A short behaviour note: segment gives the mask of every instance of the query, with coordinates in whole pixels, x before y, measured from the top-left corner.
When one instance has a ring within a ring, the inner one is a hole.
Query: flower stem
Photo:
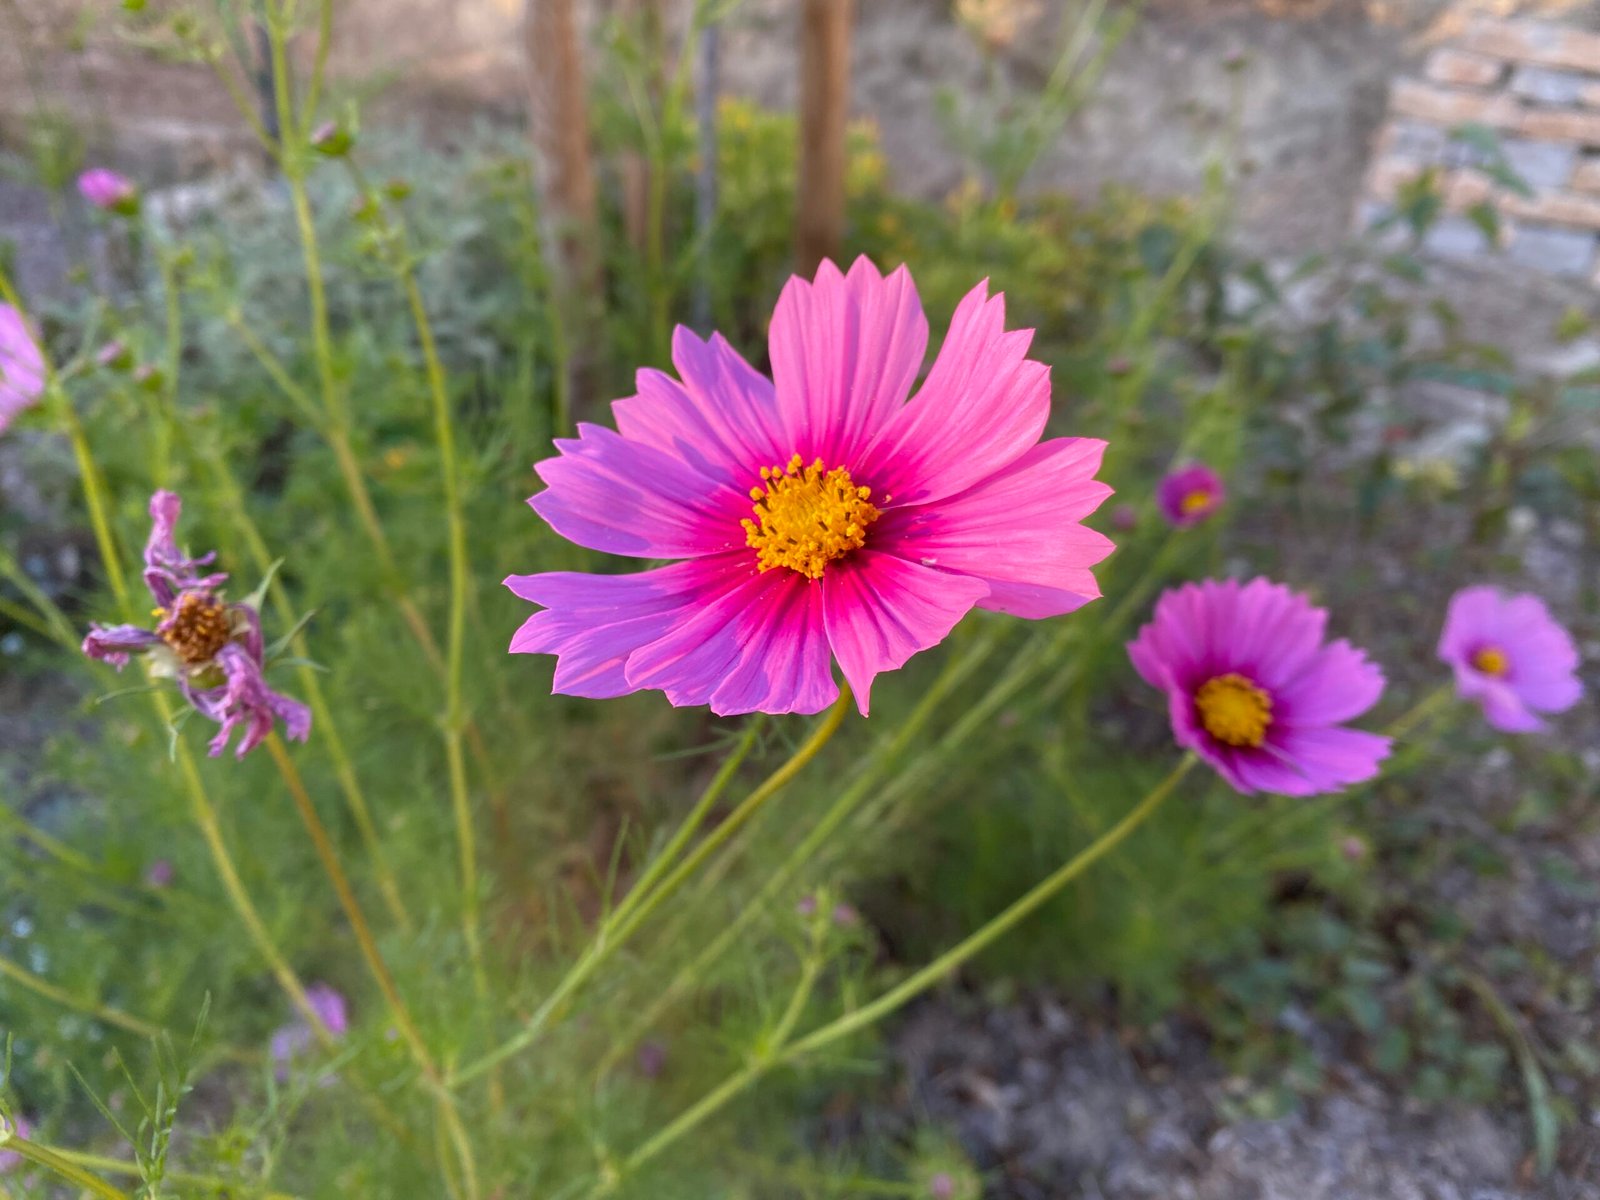
[[[400,1035],[429,1085],[442,1120],[460,1158],[469,1197],[478,1195],[475,1155],[456,1110],[454,1097],[443,1085],[439,1071],[395,983],[347,877],[331,839],[281,738],[273,731],[265,742],[294,802],[353,931],[362,954],[386,1002]]]
[[[77,652],[79,641],[77,634],[58,606],[27,573],[4,546],[0,546],[0,576],[10,581],[39,614],[40,621],[23,620],[43,636],[51,638],[70,651]]]
[[[988,923],[875,1000],[840,1017],[796,1041],[751,1061],[639,1147],[623,1164],[622,1173],[625,1178],[674,1144],[766,1074],[772,1067],[793,1062],[875,1023],[938,983],[1028,917],[1101,858],[1110,853],[1159,808],[1193,766],[1196,758],[1190,753],[1150,793],[1116,825]]]
[[[890,769],[938,707],[939,703],[987,659],[999,639],[986,633],[961,654],[951,659],[898,729],[875,750],[869,763],[850,785],[842,791],[818,823],[792,851],[786,860],[764,880],[756,894],[745,901],[712,941],[676,973],[665,989],[659,989],[648,1007],[616,1042],[596,1072],[603,1079],[626,1052],[656,1024],[664,1012],[728,950],[757,916],[766,911],[773,897],[790,885],[802,869],[871,792],[884,771]]]
[[[157,1038],[164,1032],[160,1027],[88,998],[78,996],[45,980],[6,958],[0,956],[0,975],[10,979],[25,988],[70,1010],[90,1015],[108,1024],[118,1027],[145,1038]]]
[[[709,836],[637,904],[619,917],[616,913],[597,930],[584,952],[516,1035],[453,1075],[451,1085],[463,1084],[530,1046],[566,1002],[628,938],[634,930],[697,869],[699,865],[812,761],[840,727],[853,699],[847,686],[804,743],[733,811]]]
[[[744,734],[725,759],[697,802],[672,836],[608,918],[611,923],[621,922],[647,896],[657,881],[673,862],[702,823],[754,746],[763,724],[762,717],[759,713],[747,722]]]
[[[275,1191],[264,1185],[245,1180],[227,1179],[217,1176],[173,1171],[165,1174],[164,1180],[173,1184],[205,1189],[227,1195],[240,1192],[257,1196],[261,1200],[297,1200],[291,1194]],[[144,1172],[138,1163],[59,1147],[52,1150],[55,1155],[76,1165],[115,1175],[140,1176]]]
[[[131,1200],[128,1195],[80,1167],[65,1156],[48,1147],[12,1134],[0,1142],[0,1149],[17,1154],[26,1160],[39,1165],[90,1193],[106,1200]]]

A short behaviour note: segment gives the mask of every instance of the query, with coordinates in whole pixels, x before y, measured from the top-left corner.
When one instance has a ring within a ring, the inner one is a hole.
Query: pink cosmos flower
[[[1157,504],[1166,520],[1175,527],[1186,528],[1201,523],[1215,513],[1224,501],[1226,494],[1222,479],[1208,467],[1201,464],[1194,464],[1170,473],[1161,480],[1157,490]]]
[[[924,358],[929,329],[911,278],[904,266],[885,278],[863,257],[846,274],[824,261],[814,280],[790,279],[779,300],[769,331],[773,381],[757,373],[718,335],[705,342],[681,326],[672,340],[677,378],[649,369],[638,373],[636,395],[613,404],[618,430],[588,424],[535,469],[548,487],[529,502],[558,533],[589,548],[634,558],[683,560],[628,576],[559,572],[506,579],[515,594],[542,607],[516,632],[511,652],[556,654],[555,692],[599,698],[658,688],[676,705],[708,704],[717,714],[819,712],[839,695],[829,661],[836,658],[865,715],[874,678],[942,640],[974,605],[1036,619],[1069,613],[1100,594],[1090,568],[1113,548],[1109,539],[1079,524],[1111,491],[1094,479],[1105,443],[1080,437],[1039,440],[1050,412],[1049,369],[1026,357],[1031,331],[1005,331],[1003,299],[980,284],[960,304],[927,379],[908,401]]]
[[[1263,791],[1299,797],[1332,791],[1373,777],[1389,751],[1390,739],[1340,726],[1375,704],[1385,686],[1382,671],[1346,641],[1322,644],[1327,613],[1287,587],[1259,578],[1248,583],[1208,580],[1167,591],[1157,602],[1153,619],[1128,647],[1134,667],[1147,682],[1167,692],[1174,738],[1214,767],[1230,785],[1243,794]]]
[[[25,317],[12,306],[0,302],[0,432],[4,431],[18,414],[37,403],[44,390],[45,373],[42,353]]]
[[[10,1173],[26,1161],[18,1152],[10,1150],[0,1150],[0,1175]],[[32,1123],[25,1117],[18,1115],[15,1124],[15,1135],[27,1140],[31,1137],[33,1130]],[[10,1122],[4,1117],[0,1115],[0,1132],[10,1132]]]
[[[126,215],[136,210],[138,205],[138,190],[130,180],[116,172],[106,168],[93,168],[81,174],[77,181],[78,190],[85,200],[94,206],[103,210],[118,212]]]
[[[276,1078],[281,1082],[287,1080],[291,1064],[314,1046],[316,1037],[310,1022],[302,1016],[275,1031],[270,1040],[269,1056],[274,1065]],[[326,983],[314,983],[306,987],[306,998],[322,1023],[336,1040],[342,1038],[349,1029],[347,1003],[341,993]]]
[[[1569,633],[1554,620],[1541,598],[1527,594],[1506,594],[1491,586],[1474,586],[1459,591],[1450,602],[1438,650],[1439,657],[1453,668],[1459,697],[1480,704],[1490,725],[1503,732],[1533,732],[1545,727],[1538,713],[1558,713],[1574,706],[1584,693],[1576,672],[1580,657]]]
[[[176,545],[175,528],[181,514],[181,499],[174,493],[158,490],[149,502],[153,527],[145,551],[144,581],[155,601],[159,623],[153,631],[134,626],[94,626],[82,645],[85,655],[123,669],[132,653],[146,654],[152,676],[174,678],[190,706],[221,727],[208,748],[212,757],[222,754],[237,726],[245,728],[235,754],[241,759],[270,733],[276,720],[282,720],[289,738],[303,742],[310,732],[311,714],[305,706],[270,689],[264,679],[264,646],[259,615],[250,604],[224,602],[220,589],[228,576],[223,573],[200,573],[216,556],[189,559]]]

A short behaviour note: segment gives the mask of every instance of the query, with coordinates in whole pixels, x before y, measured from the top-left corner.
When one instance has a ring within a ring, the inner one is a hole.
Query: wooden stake
[[[823,258],[840,257],[845,221],[846,129],[850,96],[849,51],[855,0],[803,0],[801,23],[800,150],[796,226],[796,263],[799,273],[810,278]]]
[[[583,61],[573,0],[526,0],[524,23],[529,124],[536,171],[558,266],[566,287],[587,301],[599,296],[600,274],[597,191]]]

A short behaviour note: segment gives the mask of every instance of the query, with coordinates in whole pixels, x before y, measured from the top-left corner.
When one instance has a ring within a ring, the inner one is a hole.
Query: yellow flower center
[[[225,604],[215,598],[192,592],[180,596],[167,628],[161,632],[161,637],[182,662],[191,666],[211,661],[227,642],[232,634],[231,621]],[[166,623],[169,619],[168,612],[158,609],[155,613]]]
[[[1266,730],[1272,723],[1272,701],[1268,693],[1240,674],[1229,673],[1208,679],[1197,691],[1194,699],[1203,727],[1217,740],[1232,746],[1254,748],[1262,744]]]
[[[796,453],[786,467],[762,467],[763,485],[751,488],[750,495],[754,503],[754,519],[742,520],[749,546],[755,548],[760,571],[783,566],[816,580],[828,564],[863,546],[867,527],[881,514],[870,502],[871,489],[857,486],[845,468],[826,470],[820,458],[807,467]]]
[[[1505,675],[1510,665],[1508,657],[1503,650],[1493,646],[1488,646],[1478,650],[1472,657],[1472,665],[1482,673],[1497,677]]]
[[[1211,492],[1203,490],[1195,490],[1188,493],[1182,498],[1180,506],[1184,513],[1193,513],[1205,510],[1211,507],[1214,499]]]

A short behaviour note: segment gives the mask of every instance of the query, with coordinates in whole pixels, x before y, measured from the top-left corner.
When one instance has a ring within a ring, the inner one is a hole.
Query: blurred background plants
[[[305,660],[273,675],[293,695],[314,680],[336,722],[296,753],[424,1038],[448,1073],[488,1052],[535,1009],[731,750],[742,728],[641,695],[601,704],[549,696],[549,664],[504,654],[523,607],[495,585],[508,572],[596,567],[524,509],[533,460],[664,356],[671,327],[696,306],[760,368],[766,320],[794,256],[797,119],[729,99],[716,108],[716,220],[697,224],[701,145],[690,75],[660,66],[658,29],[621,23],[605,32],[594,105],[600,163],[646,162],[644,228],[624,186],[601,189],[604,301],[577,326],[560,290],[522,136],[483,125],[440,145],[407,130],[362,128],[349,155],[317,155],[308,137],[323,109],[290,106],[283,174],[229,181],[196,213],[147,195],[143,217],[105,228],[96,286],[30,305],[102,471],[124,570],[133,569],[153,485],[184,493],[186,546],[218,549],[237,598],[271,574],[268,638],[302,630]],[[1283,269],[1242,258],[1225,227],[1234,170],[1225,146],[1206,192],[1186,202],[1111,191],[1092,201],[1021,190],[1029,165],[1128,25],[1090,7],[1040,96],[995,98],[1007,120],[951,126],[974,170],[942,203],[895,195],[873,127],[850,127],[845,255],[910,265],[935,330],[977,279],[989,277],[1053,371],[1056,432],[1108,437],[1114,498],[1095,519],[1120,545],[1100,573],[1106,598],[1045,632],[982,613],[882,687],[871,724],[849,724],[808,775],[801,776],[536,1047],[459,1089],[484,1194],[557,1196],[612,1177],[621,1155],[765,1045],[808,972],[803,1016],[834,1012],[971,929],[1117,819],[1157,779],[1166,727],[1121,652],[1162,582],[1199,573],[1267,572],[1332,602],[1337,632],[1372,646],[1390,669],[1389,721],[1436,685],[1431,653],[1449,570],[1516,577],[1520,514],[1576,522],[1588,547],[1600,529],[1600,477],[1570,430],[1592,417],[1598,379],[1526,380],[1505,350],[1466,342],[1442,302],[1420,299],[1428,198],[1412,196],[1403,237]],[[0,1112],[30,1118],[45,1143],[93,1149],[81,1164],[153,1195],[352,1195],[471,1194],[436,1139],[435,1110],[373,986],[268,756],[200,764],[251,897],[295,970],[348,996],[352,1022],[333,1053],[274,1062],[271,1037],[296,1019],[226,902],[174,774],[168,731],[136,690],[0,616],[6,691],[54,697],[60,713],[37,742],[7,746],[3,1022],[11,1048]],[[1531,945],[1486,943],[1427,884],[1448,869],[1495,873],[1494,830],[1432,825],[1416,796],[1470,777],[1499,743],[1441,723],[1422,732],[1457,764],[1323,803],[1241,799],[1208,782],[981,960],[967,978],[985,990],[1044,984],[1139,1028],[1175,1011],[1192,1015],[1253,1088],[1247,1110],[1277,1112],[1321,1088],[1326,1070],[1283,1014],[1314,1009],[1360,1059],[1421,1097],[1528,1104],[1540,1154],[1595,1101],[1600,1067],[1583,1035],[1594,982]],[[936,1130],[874,1140],[870,1122],[827,1120],[842,1092],[856,1109],[889,1102],[889,1068],[866,1036],[802,1071],[782,1073],[625,1188],[640,1196],[976,1195],[975,1172]],[[452,604],[441,447],[428,374],[428,333],[445,374],[471,581],[465,597],[460,704],[480,871],[464,891],[450,781],[451,700],[416,626],[444,630]],[[1408,456],[1423,431],[1382,407],[1415,380],[1465,381],[1504,397],[1510,416],[1461,463]],[[1498,828],[1593,826],[1594,773],[1572,749],[1514,747],[1516,789],[1477,818]],[[79,522],[41,531],[0,514],[0,540],[24,565],[78,545],[57,597],[76,628],[116,613]],[[136,35],[175,54],[249,55],[249,6],[132,15]],[[1188,459],[1215,466],[1231,488],[1225,512],[1192,532],[1170,532],[1150,503],[1155,479]],[[60,196],[83,158],[75,134],[42,109],[25,155],[37,183]],[[805,720],[761,720],[737,780],[751,785],[807,736]],[[11,432],[43,486],[73,496],[59,443],[41,420]],[[275,37],[314,37],[313,14],[267,6]],[[372,811],[369,832],[341,799],[341,750]],[[1594,887],[1552,855],[1550,887],[1592,904]],[[308,267],[294,196],[303,178],[318,256]],[[1596,635],[1592,572],[1580,582],[1579,637]],[[324,104],[354,134],[355,96]],[[1500,995],[1546,1022],[1530,1036]],[[862,798],[828,834],[842,790]],[[309,282],[321,289],[327,316],[308,316]],[[414,271],[428,332],[408,303]],[[388,548],[376,551],[363,490]],[[700,5],[691,37],[719,16]]]

